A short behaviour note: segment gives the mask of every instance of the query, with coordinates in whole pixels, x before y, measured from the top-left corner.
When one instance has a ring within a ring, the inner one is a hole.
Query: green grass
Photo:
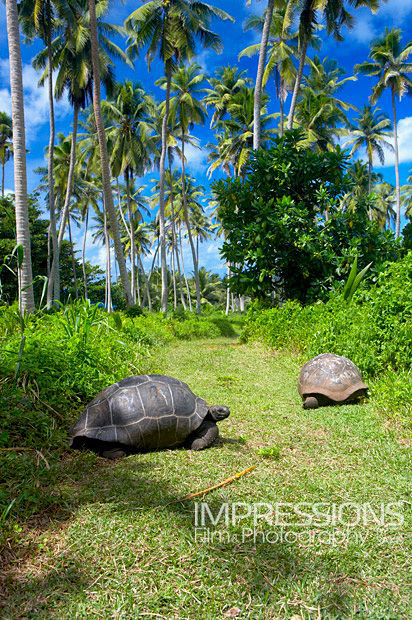
[[[53,483],[42,489],[42,461],[38,463],[39,488],[54,499],[53,508],[33,518],[21,531],[19,544],[5,551],[5,561],[0,571],[0,617],[45,619],[102,618],[222,618],[227,617],[277,619],[410,618],[411,591],[409,587],[411,547],[406,534],[412,529],[411,504],[403,504],[404,525],[386,533],[395,538],[385,541],[370,527],[364,546],[351,537],[347,546],[332,547],[319,542],[307,547],[291,544],[215,540],[209,544],[194,541],[194,501],[177,502],[183,495],[212,485],[255,464],[256,470],[203,498],[215,512],[223,502],[352,502],[377,504],[411,499],[409,440],[370,403],[304,412],[295,386],[299,363],[289,354],[274,354],[258,344],[243,345],[232,339],[170,343],[156,361],[159,370],[181,378],[212,404],[229,404],[233,414],[220,424],[221,440],[215,447],[200,453],[178,450],[133,456],[113,464],[88,453],[64,453]],[[241,536],[242,524],[230,528],[230,534]]]

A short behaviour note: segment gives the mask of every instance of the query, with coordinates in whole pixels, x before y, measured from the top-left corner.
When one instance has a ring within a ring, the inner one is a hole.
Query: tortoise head
[[[230,415],[230,409],[226,406],[220,405],[210,406],[208,412],[209,414],[215,422],[218,422],[226,418]]]

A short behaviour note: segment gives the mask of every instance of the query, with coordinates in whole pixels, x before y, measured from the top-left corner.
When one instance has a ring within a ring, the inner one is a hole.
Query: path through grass
[[[209,619],[229,617],[277,619],[410,618],[410,589],[411,546],[406,534],[411,530],[410,504],[404,503],[400,511],[407,521],[401,528],[386,528],[386,537],[373,526],[351,528],[348,544],[332,545],[325,544],[334,528],[288,527],[294,533],[314,531],[315,541],[309,545],[283,541],[242,540],[242,529],[252,525],[250,518],[229,529],[230,542],[215,535],[211,543],[195,542],[194,502],[178,503],[177,498],[215,483],[255,464],[255,472],[204,498],[215,515],[223,502],[286,502],[369,503],[376,509],[381,502],[411,501],[411,476],[409,443],[383,421],[370,404],[303,412],[296,390],[298,364],[289,354],[273,354],[260,346],[223,340],[181,343],[163,351],[158,370],[181,378],[210,403],[230,405],[233,415],[220,425],[222,439],[216,447],[198,454],[180,450],[134,456],[113,464],[89,454],[68,453],[59,489],[63,513],[34,520],[25,536],[25,547],[17,557],[12,556],[3,574],[0,618],[70,619],[77,618],[168,618]],[[266,535],[281,530],[266,523],[258,526]],[[316,537],[316,530],[324,530],[323,542]]]

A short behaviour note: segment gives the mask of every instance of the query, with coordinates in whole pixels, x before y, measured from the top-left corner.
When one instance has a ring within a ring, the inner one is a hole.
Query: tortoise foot
[[[125,457],[127,453],[123,450],[118,448],[114,448],[114,449],[104,451],[101,453],[101,457],[109,459],[114,460]]]
[[[312,397],[307,397],[303,403],[303,408],[306,409],[314,409],[319,407],[319,403],[317,398],[310,396]]]

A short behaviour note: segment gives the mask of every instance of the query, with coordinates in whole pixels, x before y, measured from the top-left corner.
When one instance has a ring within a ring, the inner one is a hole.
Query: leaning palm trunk
[[[178,309],[177,308],[177,293],[176,278],[175,261],[173,245],[172,243],[172,247],[170,252],[171,260],[172,275],[173,285],[173,294],[174,310]]]
[[[298,71],[296,76],[289,115],[287,128],[288,130],[292,129],[296,105],[301,83],[303,72],[304,67],[306,59],[306,54],[308,43],[308,39],[305,37],[304,41],[303,41]]]
[[[166,252],[165,223],[165,163],[167,151],[168,129],[168,122],[170,103],[170,97],[172,70],[170,66],[166,63],[166,80],[167,78],[166,91],[165,110],[162,125],[162,146],[160,162],[159,181],[160,188],[159,197],[159,218],[160,240],[161,270],[162,289],[161,292],[161,308],[162,312],[167,312],[168,298],[168,284],[167,275]]]
[[[50,229],[53,251],[53,260],[52,265],[53,273],[49,277],[47,291],[47,307],[50,308],[53,300],[54,284],[56,280],[56,274],[60,269],[55,209],[54,192],[54,153],[55,131],[54,105],[53,90],[52,56],[51,39],[51,32],[49,27],[47,38],[48,60],[48,84],[50,136],[49,137],[48,164],[48,194],[50,222]]]
[[[8,41],[10,64],[10,77],[12,108],[14,167],[15,210],[16,214],[16,238],[17,244],[23,246],[23,260],[18,264],[19,306],[21,312],[31,312],[35,309],[32,278],[31,249],[27,194],[26,157],[25,127],[23,97],[22,67],[18,16],[16,0],[6,0],[6,12]]]
[[[84,296],[87,301],[88,297],[88,293],[87,278],[85,264],[86,244],[88,231],[89,209],[87,206],[86,210],[85,221],[85,227],[83,239],[82,252],[82,266],[84,286]]]
[[[94,86],[93,95],[93,103],[96,127],[99,141],[101,165],[102,181],[105,200],[104,201],[113,238],[116,257],[119,267],[120,275],[125,295],[127,307],[132,304],[130,284],[127,272],[125,259],[120,237],[117,219],[114,206],[111,184],[111,179],[105,132],[101,113],[100,96],[100,75],[97,36],[97,29],[95,0],[88,0],[90,19],[90,38]]]
[[[187,204],[186,188],[185,183],[185,156],[184,141],[185,137],[182,133],[181,141],[182,145],[181,149],[182,171],[181,180],[182,178],[182,192],[183,204],[184,218],[185,222],[192,254],[196,289],[196,311],[199,315],[201,309],[200,294],[200,286],[198,264],[195,247],[192,234]]]
[[[395,97],[395,92],[392,88],[392,102],[394,122],[394,135],[395,157],[395,168],[396,190],[396,238],[399,238],[400,234],[401,201],[400,196],[400,189],[399,166],[399,151],[398,136],[397,119],[397,115]]]
[[[260,47],[258,66],[254,96],[254,119],[253,142],[253,146],[254,150],[258,149],[260,145],[261,121],[261,101],[263,77],[265,68],[268,41],[274,8],[275,0],[268,0],[268,4],[266,12]]]

